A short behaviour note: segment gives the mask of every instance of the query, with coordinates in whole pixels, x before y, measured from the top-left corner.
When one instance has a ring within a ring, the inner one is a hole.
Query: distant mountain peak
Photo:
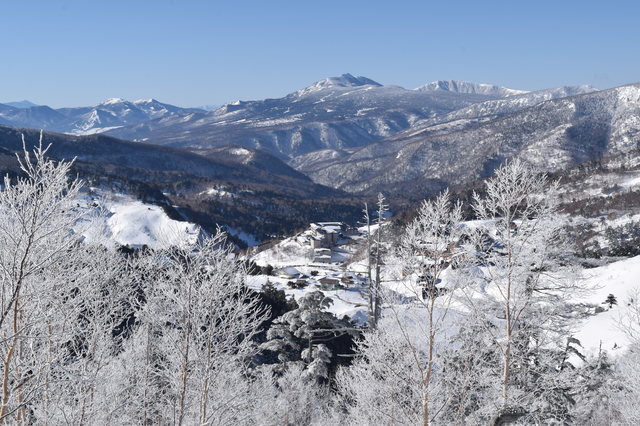
[[[438,80],[419,87],[413,90],[422,91],[446,91],[456,93],[489,95],[506,97],[528,93],[528,91],[506,88],[506,87],[482,83],[477,83],[455,80]]]
[[[21,101],[17,101],[4,103],[4,104],[15,108],[24,109],[40,106],[40,105],[35,104],[27,100],[23,100]]]
[[[345,73],[338,77],[332,77],[326,78],[320,81],[315,83],[314,86],[325,87],[355,87],[369,85],[378,86],[382,86],[381,84],[375,81],[365,77],[361,76],[356,77],[349,73]]]
[[[360,87],[363,86],[372,86],[381,87],[381,84],[368,78],[361,76],[353,76],[350,72],[336,77],[329,77],[316,82],[310,86],[296,92],[297,95],[302,95],[319,91],[326,89],[333,88]]]
[[[122,98],[110,98],[99,104],[102,105],[111,105],[115,104],[122,103],[126,102],[126,100]]]
[[[140,99],[133,101],[133,104],[145,104],[156,103],[160,103],[159,101],[153,98],[149,98],[147,99]]]

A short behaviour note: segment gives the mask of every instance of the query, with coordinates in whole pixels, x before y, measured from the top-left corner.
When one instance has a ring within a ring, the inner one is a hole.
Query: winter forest
[[[45,146],[20,155],[21,174],[4,178],[0,194],[0,425],[501,425],[505,424],[592,425],[640,424],[640,302],[621,294],[609,300],[610,305],[626,303],[628,307],[618,324],[633,344],[623,353],[612,356],[604,349],[588,355],[572,331],[582,314],[573,302],[580,295],[594,290],[583,281],[564,217],[556,212],[558,183],[516,159],[500,167],[482,190],[463,203],[446,192],[421,204],[414,219],[401,228],[387,218],[384,196],[369,217],[370,232],[362,244],[368,266],[367,284],[368,317],[364,325],[326,310],[334,301],[318,289],[294,300],[268,284],[257,292],[245,284],[253,264],[233,253],[222,232],[200,238],[196,243],[151,249],[112,248],[100,242],[100,208],[78,210],[77,197],[83,183],[70,174],[71,162],[49,160]]]

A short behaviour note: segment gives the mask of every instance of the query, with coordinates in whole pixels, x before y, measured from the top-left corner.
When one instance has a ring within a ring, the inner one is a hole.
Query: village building
[[[316,263],[331,263],[332,259],[332,252],[330,249],[326,248],[316,248],[313,252],[313,262]]]
[[[290,279],[294,279],[301,278],[304,276],[299,270],[294,267],[289,266],[276,270],[276,274],[282,278]]]

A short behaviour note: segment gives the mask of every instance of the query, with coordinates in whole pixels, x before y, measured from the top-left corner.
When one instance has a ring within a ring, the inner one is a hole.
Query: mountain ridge
[[[264,150],[285,160],[320,149],[359,147],[406,129],[418,120],[453,111],[466,106],[498,97],[493,95],[408,90],[398,86],[382,85],[366,77],[355,77],[349,73],[341,76],[327,78],[280,98],[249,101],[234,101],[208,113],[181,118],[169,117],[111,130],[106,133],[122,138],[140,141],[152,141],[157,144],[188,147],[194,149],[204,149],[225,145],[237,145]]]
[[[545,100],[509,113],[504,111],[474,119],[465,118],[455,121],[429,123],[418,129],[414,128],[342,156],[332,156],[325,152],[320,162],[309,159],[295,166],[319,183],[323,183],[352,192],[376,191],[386,187],[399,191],[402,186],[424,186],[430,195],[450,185],[461,183],[490,175],[496,167],[511,158],[521,158],[544,171],[554,171],[609,155],[614,155],[636,149],[640,143],[640,82],[610,89]]]
[[[168,104],[162,103],[154,99],[130,102],[121,98],[110,98],[94,106],[82,107],[69,107],[53,109],[45,105],[36,105],[26,101],[15,103],[20,105],[0,104],[0,123],[17,127],[38,128],[55,132],[83,135],[104,132],[105,130],[143,122],[172,115],[187,115],[192,113],[205,111],[195,108],[183,108]]]
[[[459,93],[474,94],[480,94],[504,97],[525,94],[529,92],[524,90],[513,89],[501,86],[483,83],[477,83],[458,80],[438,80],[415,88],[416,91],[443,91]]]

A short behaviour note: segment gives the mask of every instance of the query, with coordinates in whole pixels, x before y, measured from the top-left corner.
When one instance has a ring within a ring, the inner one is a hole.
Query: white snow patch
[[[635,177],[622,182],[621,182],[620,186],[621,186],[626,189],[640,185],[640,176],[636,177]]]
[[[151,248],[164,248],[172,246],[184,247],[196,243],[202,232],[200,227],[193,223],[174,220],[168,217],[160,206],[143,203],[126,195],[116,194],[106,199],[104,197],[84,195],[79,201],[80,206],[94,212],[97,206],[104,211],[104,215],[95,215],[88,217],[82,222],[78,224],[76,231],[82,233],[87,241],[102,244],[113,247],[114,243],[134,247],[141,247],[145,245]],[[89,221],[91,226],[86,226]]]
[[[582,302],[595,304],[607,309],[603,312],[593,315],[582,322],[575,336],[579,340],[586,351],[592,355],[597,355],[601,345],[602,349],[615,353],[627,347],[631,340],[619,327],[620,319],[629,313],[627,302],[630,293],[640,288],[640,256],[631,258],[609,264],[601,267],[585,270],[583,274],[586,284],[595,288],[591,294],[583,298]],[[604,303],[609,294],[613,294],[619,303],[610,309]]]
[[[253,247],[259,245],[260,241],[253,235],[241,230],[233,228],[234,227],[225,226],[225,230],[228,234],[233,236],[241,240],[246,243],[249,247]]]

